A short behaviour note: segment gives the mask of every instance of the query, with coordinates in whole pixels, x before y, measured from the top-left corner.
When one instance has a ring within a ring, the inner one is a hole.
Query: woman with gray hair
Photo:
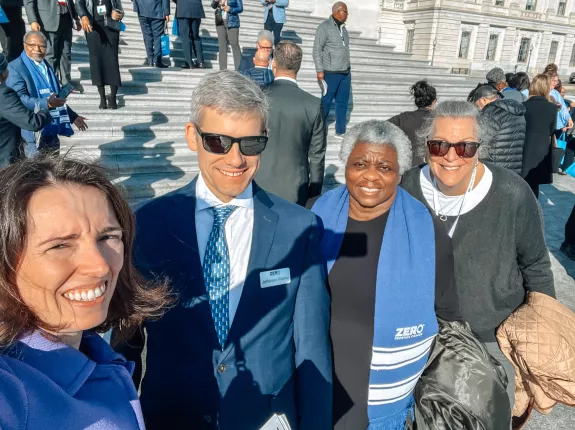
[[[441,224],[427,208],[398,186],[404,172],[411,167],[411,142],[397,126],[384,121],[373,120],[356,125],[345,135],[339,156],[345,165],[346,185],[327,192],[316,200],[311,210],[321,218],[325,230],[322,242],[322,251],[328,274],[328,284],[331,295],[331,336],[333,344],[334,374],[333,417],[335,430],[377,428],[404,428],[414,401],[412,392],[427,362],[430,348],[438,331],[438,316],[448,321],[459,320],[458,299],[453,277],[453,256],[450,241]]]
[[[509,381],[507,391],[512,407],[514,402],[514,368],[500,350],[496,340],[496,330],[524,300],[528,290],[555,296],[549,256],[544,237],[541,210],[528,184],[518,175],[504,168],[480,161],[488,152],[488,128],[476,107],[470,103],[462,101],[447,101],[437,105],[420,133],[420,149],[430,164],[412,170],[403,176],[402,187],[432,210],[440,219],[452,239],[455,262],[455,278],[462,315],[480,339],[485,342],[488,350],[504,367]]]

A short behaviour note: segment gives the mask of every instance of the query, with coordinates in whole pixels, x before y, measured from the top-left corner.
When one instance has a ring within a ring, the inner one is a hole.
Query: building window
[[[498,6],[505,6],[505,0],[495,0],[495,5]]]
[[[572,50],[572,52],[570,60],[570,66],[575,66],[575,45],[574,43]]]
[[[495,60],[498,42],[498,34],[490,34],[489,39],[487,51],[486,60],[490,60],[491,61]]]
[[[466,58],[468,57],[470,42],[471,36],[471,32],[469,31],[463,31],[461,35],[461,39],[458,58]]]
[[[566,8],[566,0],[560,0],[559,3],[557,11],[557,15],[560,16],[565,16]]]
[[[557,41],[552,41],[551,43],[548,60],[548,64],[555,63],[558,49],[558,46],[559,42]]]
[[[408,29],[406,35],[405,52],[410,53],[412,53],[413,49],[414,31],[416,30],[412,29]]]
[[[536,6],[537,2],[536,0],[526,0],[526,10],[530,11],[534,11],[536,10]]]
[[[527,38],[522,38],[519,50],[517,61],[521,63],[526,63],[528,59],[531,39]]]

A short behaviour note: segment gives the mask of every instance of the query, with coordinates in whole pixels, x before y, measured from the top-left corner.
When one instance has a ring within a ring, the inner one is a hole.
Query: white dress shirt
[[[231,326],[239,304],[247,272],[251,250],[254,216],[252,184],[241,194],[228,203],[221,202],[208,188],[200,173],[196,185],[196,205],[195,210],[196,232],[200,257],[203,267],[203,262],[210,233],[212,229],[214,217],[211,207],[233,205],[238,207],[230,216],[225,225],[225,237],[228,248],[230,260],[229,305],[229,328]]]
[[[275,78],[275,81],[282,80],[284,80],[292,82],[298,85],[297,81],[295,79],[288,77],[284,76],[280,76]]]

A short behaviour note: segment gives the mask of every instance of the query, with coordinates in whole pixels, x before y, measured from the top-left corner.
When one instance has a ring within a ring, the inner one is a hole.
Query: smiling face
[[[478,152],[472,158],[462,158],[457,155],[455,148],[451,147],[445,156],[428,156],[430,169],[433,175],[437,180],[440,191],[447,195],[460,195],[464,194],[470,182],[474,167],[478,162]],[[478,138],[475,119],[467,117],[462,118],[440,117],[435,122],[434,131],[429,140],[442,140],[449,143],[468,142],[477,142]]]
[[[189,123],[186,130],[186,136],[189,148],[198,153],[199,168],[206,184],[212,193],[224,203],[228,203],[246,190],[256,174],[259,167],[260,155],[252,156],[246,156],[241,153],[238,143],[234,143],[227,154],[216,154],[208,152],[203,146],[202,139],[194,125]],[[248,114],[233,116],[221,113],[211,108],[203,108],[199,125],[203,133],[212,133],[235,137],[264,136],[261,118],[256,114]]]
[[[114,213],[105,195],[94,187],[71,185],[58,185],[37,190],[31,197],[28,208],[27,239],[17,270],[17,287],[23,301],[44,322],[52,326],[63,327],[59,333],[74,333],[96,327],[105,321],[110,303],[123,262],[123,252],[122,231]]]
[[[354,147],[348,159],[346,167],[346,184],[350,194],[350,216],[357,220],[370,220],[387,212],[391,206],[395,197],[400,179],[398,158],[395,148],[389,145],[383,145],[358,142]]]

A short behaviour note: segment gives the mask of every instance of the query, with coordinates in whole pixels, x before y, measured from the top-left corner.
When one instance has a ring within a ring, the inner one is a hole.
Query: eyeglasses
[[[32,44],[25,42],[25,44],[31,48],[39,50],[44,50],[48,47],[46,45]]]
[[[427,144],[429,151],[432,156],[445,156],[453,146],[455,150],[458,157],[465,158],[469,158],[474,157],[481,143],[475,142],[460,142],[452,144],[445,141],[439,140],[428,140]]]
[[[240,151],[244,156],[253,156],[261,154],[264,150],[268,141],[268,136],[251,136],[238,138],[214,133],[206,133],[202,132],[198,125],[195,125],[199,135],[202,137],[203,145],[204,149],[209,152],[215,154],[227,154],[231,149],[234,143],[238,143]]]

